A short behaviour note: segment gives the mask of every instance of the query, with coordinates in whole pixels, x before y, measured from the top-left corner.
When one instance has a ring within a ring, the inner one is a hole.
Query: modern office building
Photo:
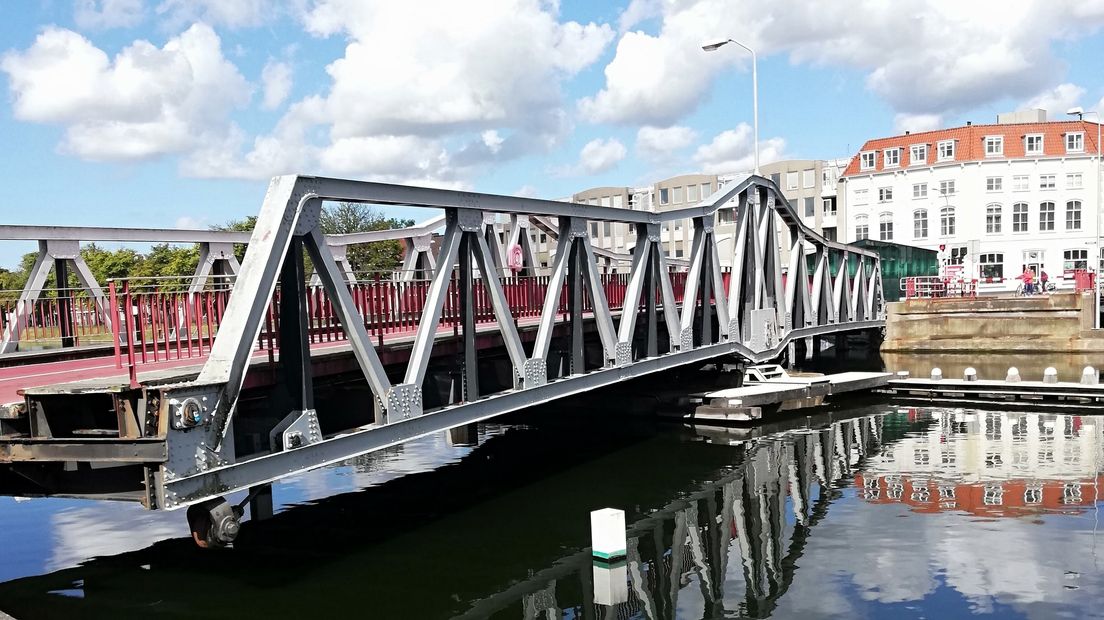
[[[1080,120],[1048,122],[1044,109],[999,115],[996,124],[966,126],[875,139],[866,142],[847,167],[839,185],[846,212],[845,240],[849,242],[866,238],[903,243],[939,251],[942,264],[961,271],[964,278],[978,278],[980,292],[1014,290],[1025,266],[1047,273],[1054,282],[1070,284],[1074,270],[1090,268],[1090,257],[1100,253],[1097,244],[1097,220],[1100,210],[1098,187],[1100,170],[1097,154],[1098,125]]]

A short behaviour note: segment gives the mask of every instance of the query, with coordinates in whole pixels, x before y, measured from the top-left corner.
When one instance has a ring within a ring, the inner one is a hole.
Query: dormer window
[[[1084,152],[1084,132],[1072,132],[1065,135],[1066,147],[1066,153],[1077,153]]]
[[[884,167],[888,168],[891,167],[898,167],[900,164],[900,158],[901,152],[900,148],[893,148],[889,149],[884,149],[883,156]]]
[[[1025,143],[1025,155],[1042,155],[1044,151],[1043,146],[1043,134],[1029,134],[1024,137]]]
[[[911,145],[910,150],[910,165],[916,165],[925,164],[927,159],[928,145],[926,144],[917,144],[915,145]]]
[[[986,157],[995,157],[1003,155],[1003,136],[987,136],[985,139],[985,153]]]
[[[938,142],[937,146],[938,150],[938,161],[953,161],[955,158],[955,140],[946,140]]]
[[[876,152],[872,151],[860,153],[860,170],[872,170],[875,168]]]

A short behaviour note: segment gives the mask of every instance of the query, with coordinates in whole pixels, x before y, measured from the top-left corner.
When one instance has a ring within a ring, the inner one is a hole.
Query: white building
[[[1045,110],[999,115],[997,124],[965,126],[867,141],[841,177],[841,212],[846,212],[845,242],[869,238],[940,250],[944,264],[962,265],[964,277],[978,278],[980,292],[1014,290],[1025,265],[1046,273],[1060,286],[1072,286],[1073,270],[1090,268],[1089,257],[1099,252],[1096,241],[1100,199],[1098,193],[1097,124],[1081,121],[1047,122]]]

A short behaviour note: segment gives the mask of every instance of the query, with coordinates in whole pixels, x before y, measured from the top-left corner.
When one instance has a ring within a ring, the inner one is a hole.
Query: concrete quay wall
[[[1104,330],[1092,330],[1094,302],[1091,294],[1061,293],[1047,296],[1021,297],[993,297],[938,299],[914,299],[887,304],[886,334],[881,350],[895,352],[935,352],[962,353],[985,352],[1040,352],[1095,353],[1104,351]]]

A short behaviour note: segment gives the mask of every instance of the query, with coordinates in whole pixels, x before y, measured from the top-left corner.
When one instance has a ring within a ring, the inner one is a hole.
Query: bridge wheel
[[[189,507],[186,515],[193,540],[198,547],[203,549],[224,548],[234,541],[240,530],[240,518],[242,514],[241,510],[231,505],[222,498],[216,498]]]

